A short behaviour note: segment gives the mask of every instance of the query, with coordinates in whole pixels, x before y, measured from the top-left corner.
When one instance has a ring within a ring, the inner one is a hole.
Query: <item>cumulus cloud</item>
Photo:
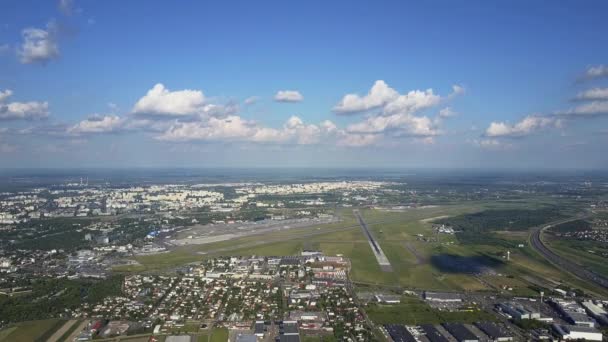
[[[198,114],[210,109],[205,101],[205,97],[202,91],[189,89],[177,91],[171,91],[162,84],[158,83],[141,98],[137,101],[132,110],[132,113],[137,114],[163,116],[182,116]]]
[[[608,88],[592,88],[594,89],[589,89],[578,93],[577,95],[574,99],[576,100],[580,100],[584,101],[589,100],[608,100]]]
[[[57,58],[59,55],[59,50],[57,38],[57,26],[53,20],[47,24],[46,29],[34,28],[32,27],[22,30],[22,35],[23,41],[17,52],[21,63],[26,64],[31,64],[36,63],[45,64],[51,60]]]
[[[520,137],[529,135],[544,128],[554,127],[558,127],[562,124],[559,119],[552,117],[535,116],[531,115],[524,118],[520,121],[514,124],[513,125],[505,122],[492,122],[486,130],[485,135],[487,137]]]
[[[339,103],[334,106],[333,111],[340,114],[356,113],[378,108],[395,99],[399,96],[399,93],[394,89],[390,87],[382,80],[377,80],[367,94],[363,96],[356,94],[346,94]]]
[[[280,102],[299,102],[303,100],[303,97],[299,91],[293,90],[281,90],[276,93],[274,97],[275,101]]]
[[[583,73],[582,79],[590,80],[591,79],[603,78],[608,77],[608,66],[600,65],[596,65],[598,66],[592,66],[588,67],[584,74]]]
[[[275,128],[265,127],[252,120],[248,120],[236,115],[232,115],[224,118],[210,117],[207,121],[179,122],[175,123],[161,135],[156,139],[167,141],[237,141],[260,142],[294,142],[298,144],[315,144],[320,142],[322,137],[335,132],[336,127],[331,121],[324,121],[320,125],[306,124],[297,116],[291,116],[281,128]]]
[[[43,119],[49,116],[49,109],[48,102],[39,102],[35,101],[25,102],[7,102],[7,99],[14,93],[8,89],[0,92],[0,121],[5,120],[26,120]]]
[[[68,128],[67,131],[70,134],[77,135],[88,134],[109,133],[118,132],[124,128],[125,120],[115,115],[108,115],[104,116],[94,115]]]
[[[435,123],[429,118],[425,116],[416,116],[405,113],[398,113],[390,115],[371,116],[360,122],[348,125],[346,131],[350,133],[363,133],[374,134],[386,132],[388,131],[400,136],[405,136],[426,137],[439,135],[440,132]]]
[[[381,137],[372,138],[368,135],[379,135],[388,134],[395,137],[403,137],[428,138],[442,134],[439,128],[440,120],[433,120],[426,116],[417,115],[421,111],[436,106],[442,102],[442,97],[434,93],[432,89],[422,90],[413,90],[401,95],[394,89],[390,87],[383,80],[377,80],[366,95],[348,94],[332,109],[336,114],[351,114],[376,110],[375,114],[368,114],[364,120],[348,125],[344,133],[354,135],[343,140],[351,145],[371,144],[379,141]],[[446,117],[453,114],[452,109],[446,108],[440,112]],[[460,86],[454,90],[460,92]]]

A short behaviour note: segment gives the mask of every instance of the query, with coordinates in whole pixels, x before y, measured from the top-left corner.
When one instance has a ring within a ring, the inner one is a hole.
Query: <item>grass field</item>
[[[228,341],[229,333],[227,328],[214,328],[211,333],[210,342],[226,342]]]
[[[600,254],[608,252],[608,246],[602,243],[591,241],[583,241],[571,239],[566,239],[546,238],[551,235],[545,234],[544,236],[544,240],[554,252],[574,262],[605,276],[608,276],[608,265],[605,258]]]
[[[436,310],[432,308],[418,298],[407,296],[403,296],[400,304],[390,305],[383,305],[371,304],[365,310],[372,321],[377,324],[400,324],[415,325],[428,323],[435,324],[445,322],[466,322],[468,323],[483,320],[495,320],[494,315],[483,311],[461,312],[448,312]]]
[[[48,319],[46,320],[42,320],[22,322],[10,327],[3,329],[0,333],[0,341],[12,342],[45,341],[58,329],[66,322],[58,319]]]

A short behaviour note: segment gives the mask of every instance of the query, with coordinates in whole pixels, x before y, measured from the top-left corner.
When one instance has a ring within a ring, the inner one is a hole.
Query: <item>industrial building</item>
[[[508,302],[510,303],[501,303],[497,305],[498,310],[502,312],[507,314],[514,319],[520,320],[527,319],[540,319],[541,317],[540,312],[533,310],[518,303]]]
[[[495,342],[512,341],[514,336],[503,326],[496,323],[490,322],[476,322],[474,325],[487,335],[491,340]]]
[[[440,292],[433,292],[425,291],[424,294],[424,299],[428,301],[441,302],[462,302],[462,298],[460,294],[456,293]]]
[[[587,315],[585,311],[577,302],[573,301],[568,301],[560,299],[552,299],[552,303],[557,310],[561,312],[569,323],[579,326],[594,328],[595,324],[594,320]]]
[[[239,334],[236,338],[236,342],[257,342],[257,338],[256,335],[250,334]]]
[[[552,329],[559,338],[563,340],[578,340],[583,339],[589,341],[603,341],[602,333],[598,330],[594,328],[583,326],[564,325],[552,324]]]
[[[441,325],[459,342],[479,342],[479,337],[466,327],[462,324],[458,323],[445,323]]]
[[[591,301],[590,300],[588,301],[583,301],[581,304],[588,314],[592,317],[600,324],[604,326],[608,326],[608,314],[604,309],[604,308],[597,305]]]
[[[389,304],[399,304],[401,300],[400,296],[393,295],[377,294],[379,295],[375,295],[376,300],[378,303]]]
[[[431,342],[449,342],[449,340],[436,328],[432,325],[430,324],[426,324],[421,326],[420,326],[423,331],[424,332],[427,339]]]
[[[384,326],[386,330],[389,334],[394,342],[417,342],[416,338],[402,325],[394,324],[388,324]]]

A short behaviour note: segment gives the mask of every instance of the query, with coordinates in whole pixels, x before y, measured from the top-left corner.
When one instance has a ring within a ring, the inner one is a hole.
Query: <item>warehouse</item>
[[[426,291],[424,293],[424,299],[428,301],[443,302],[462,302],[462,298],[460,294],[456,293],[433,292]]]
[[[513,337],[511,333],[503,326],[492,322],[476,322],[475,325],[477,327],[483,332],[490,337],[491,341],[499,342],[506,341],[512,341]]]
[[[430,342],[449,342],[449,340],[441,334],[437,328],[430,324],[426,324],[421,326],[421,328],[425,334],[425,335]]]
[[[576,340],[583,339],[589,341],[602,341],[602,333],[596,329],[584,326],[563,325],[553,324],[552,327],[553,330],[558,337],[564,340]]]
[[[540,312],[527,308],[522,305],[518,303],[501,303],[496,306],[500,311],[506,313],[511,317],[518,320],[529,319],[540,319]]]
[[[458,342],[479,342],[479,337],[477,336],[462,324],[458,323],[445,323],[441,325],[451,334],[451,335],[455,337]]]
[[[393,324],[386,324],[385,328],[391,337],[394,342],[415,342],[417,341],[414,337],[403,325]]]

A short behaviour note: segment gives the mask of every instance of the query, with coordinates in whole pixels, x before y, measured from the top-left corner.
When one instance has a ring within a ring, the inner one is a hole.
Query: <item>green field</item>
[[[405,324],[409,325],[430,324],[436,324],[444,322],[465,322],[469,323],[479,321],[495,320],[494,315],[480,310],[475,310],[464,312],[450,312],[435,310],[418,298],[407,296],[403,296],[400,304],[388,305],[370,304],[365,310],[372,321],[377,324]]]
[[[210,342],[227,342],[229,337],[229,333],[227,328],[214,328],[211,333]]]
[[[552,288],[563,282],[568,282],[599,293],[603,291],[570,276],[557,269],[527,246],[528,231],[519,226],[517,230],[484,230],[474,235],[437,235],[432,228],[432,222],[486,210],[497,213],[499,219],[488,219],[488,222],[503,222],[509,214],[517,215],[521,209],[519,225],[529,222],[536,224],[541,221],[530,217],[531,210],[538,210],[550,219],[554,213],[555,200],[542,198],[529,201],[472,202],[462,205],[450,205],[415,208],[402,211],[389,211],[369,209],[361,209],[361,213],[390,261],[394,272],[382,272],[360,227],[356,224],[351,209],[341,209],[341,215],[345,221],[313,227],[280,231],[270,234],[252,236],[209,244],[180,247],[168,253],[135,258],[141,265],[117,268],[121,271],[158,271],[220,255],[294,255],[305,249],[318,249],[329,255],[341,254],[351,259],[352,265],[351,278],[358,286],[442,290],[509,292],[516,295],[536,295],[539,287]],[[436,257],[445,255],[464,260],[474,260],[489,264],[496,275],[475,276],[466,272],[452,272],[437,266]],[[484,224],[479,218],[486,214],[476,216],[475,223],[479,228]],[[505,259],[507,251],[511,251],[511,260],[507,263]]]
[[[13,342],[44,341],[50,337],[54,332],[62,326],[65,322],[64,320],[54,319],[49,319],[45,320],[29,321],[19,323],[6,328],[0,331],[0,341]]]

